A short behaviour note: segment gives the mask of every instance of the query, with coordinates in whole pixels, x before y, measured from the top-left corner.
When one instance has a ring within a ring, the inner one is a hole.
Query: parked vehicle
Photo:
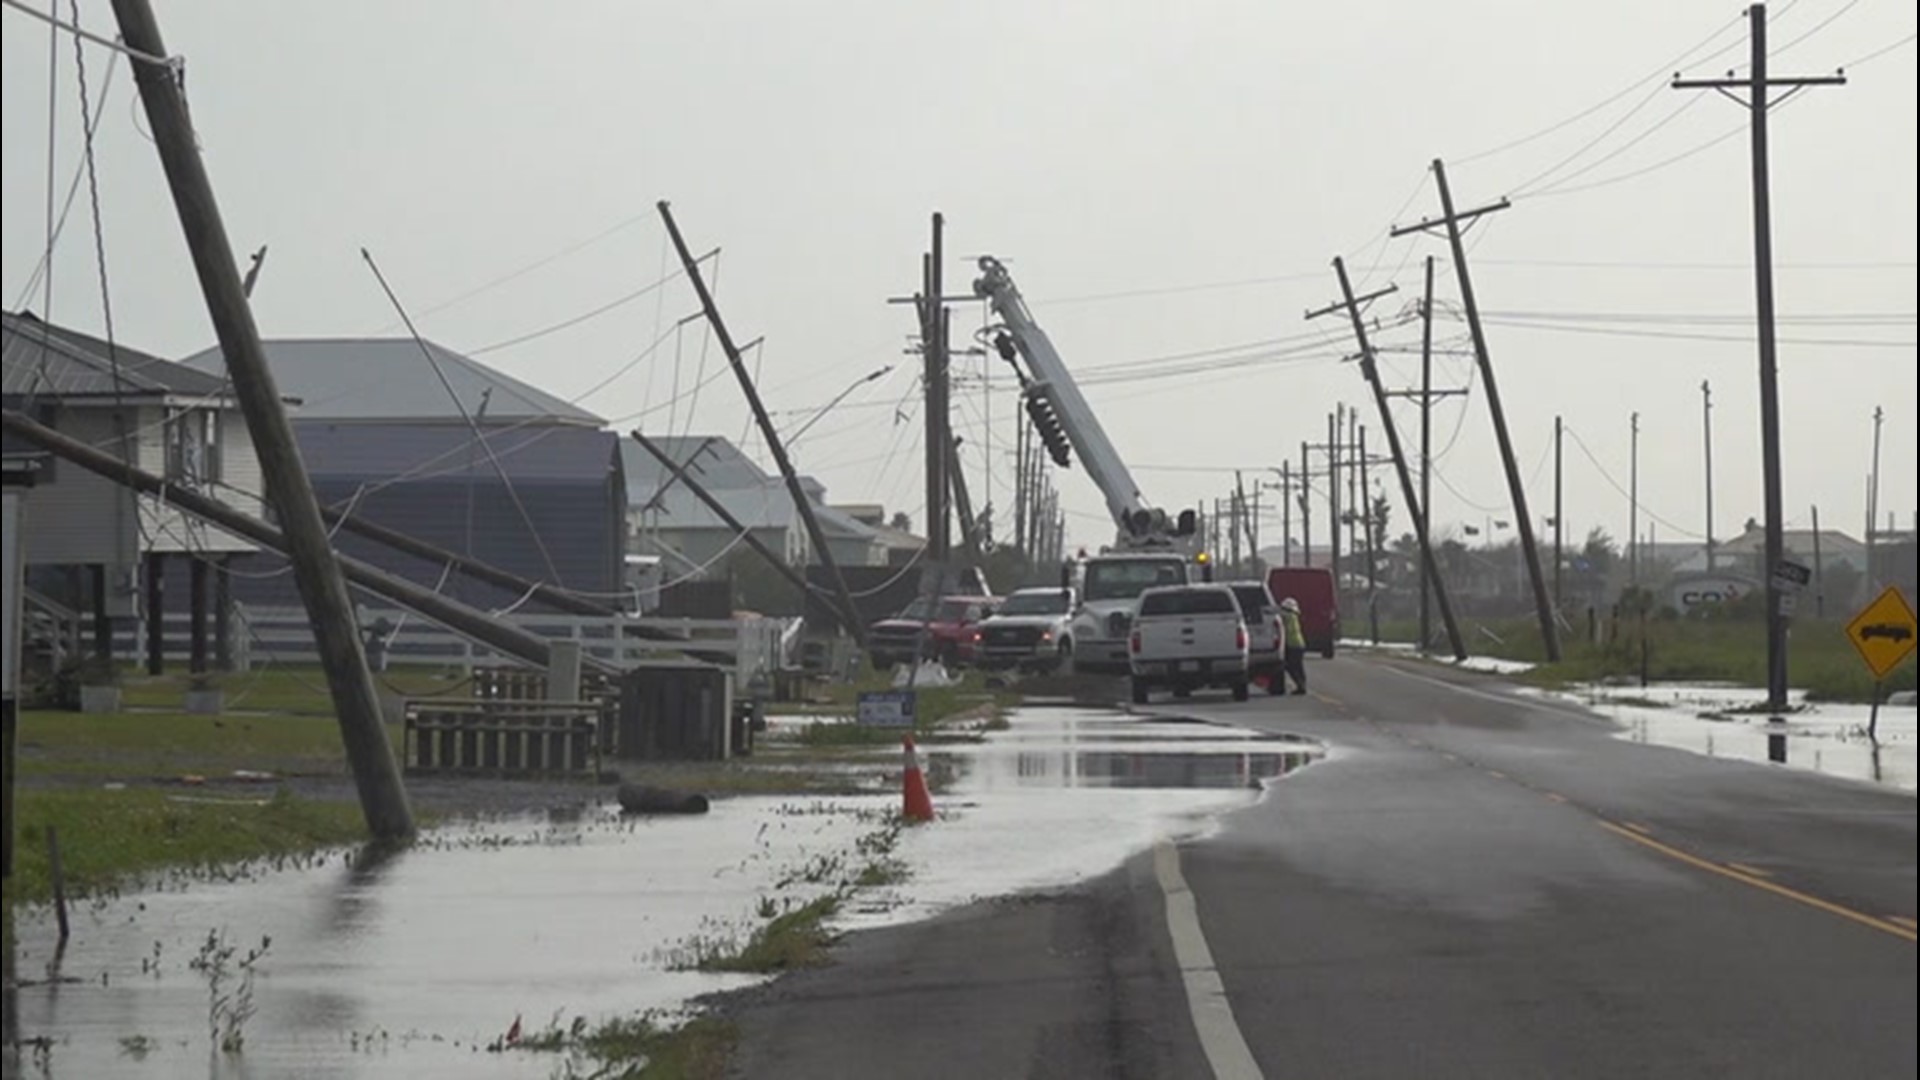
[[[1279,695],[1285,692],[1284,663],[1284,631],[1277,602],[1263,581],[1233,581],[1225,584],[1232,590],[1239,605],[1248,633],[1249,678],[1255,683],[1263,684],[1270,694]]]
[[[1292,596],[1300,606],[1301,623],[1308,650],[1319,652],[1323,657],[1332,658],[1335,654],[1335,644],[1340,635],[1340,618],[1332,573],[1324,568],[1283,566],[1270,569],[1267,578],[1269,592],[1278,601]]]
[[[993,597],[961,595],[944,597],[931,604],[919,599],[898,615],[873,623],[868,630],[868,654],[875,670],[886,670],[897,664],[913,664],[916,659],[936,659],[950,666],[964,665],[975,658],[975,626],[993,612],[998,600]]]
[[[1147,588],[1186,584],[1192,579],[1189,558],[1174,552],[1110,552],[1087,559],[1081,567],[1081,584],[1070,630],[1073,668],[1077,672],[1121,675],[1129,671],[1129,630],[1139,598]]]
[[[1062,667],[1072,650],[1071,621],[1078,600],[1075,588],[1039,587],[1016,590],[975,628],[975,663],[989,670],[1053,671]]]
[[[1249,697],[1248,631],[1233,591],[1223,584],[1201,584],[1149,589],[1141,594],[1128,643],[1132,698],[1136,704],[1147,704],[1152,690],[1163,687],[1182,697],[1199,687],[1228,687],[1237,702]]]

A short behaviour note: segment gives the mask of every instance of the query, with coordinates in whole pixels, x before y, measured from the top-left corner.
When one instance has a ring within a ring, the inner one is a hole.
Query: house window
[[[218,483],[222,478],[221,416],[218,411],[208,409],[169,408],[165,427],[166,449],[166,475],[169,480],[202,487]]]

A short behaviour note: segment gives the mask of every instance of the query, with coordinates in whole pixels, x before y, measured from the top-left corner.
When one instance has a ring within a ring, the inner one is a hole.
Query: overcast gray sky
[[[1746,69],[1747,21],[1733,2],[1379,1],[1369,5],[1242,3],[568,3],[351,0],[314,4],[156,0],[169,51],[185,57],[193,116],[234,244],[272,248],[254,303],[267,337],[397,333],[394,313],[358,254],[367,246],[428,337],[566,398],[586,393],[659,341],[654,354],[580,403],[626,428],[743,434],[748,411],[730,378],[688,390],[724,363],[693,326],[670,333],[697,306],[684,281],[529,341],[488,349],[598,308],[659,280],[670,256],[653,203],[667,198],[695,250],[717,249],[720,305],[737,339],[767,338],[756,359],[767,403],[793,427],[876,366],[901,364],[820,420],[794,451],[839,502],[876,501],[921,520],[920,427],[907,308],[884,302],[915,288],[931,210],[948,215],[949,284],[971,282],[973,254],[1003,257],[1151,500],[1171,507],[1210,499],[1320,440],[1337,401],[1360,405],[1376,446],[1379,427],[1341,322],[1301,318],[1338,295],[1329,260],[1344,254],[1363,289],[1400,285],[1375,311],[1387,323],[1419,294],[1422,256],[1441,256],[1440,304],[1458,310],[1443,240],[1387,240],[1387,228],[1439,212],[1429,161],[1443,157],[1460,207],[1514,200],[1470,234],[1473,277],[1535,518],[1550,514],[1552,418],[1565,416],[1568,527],[1626,532],[1630,413],[1640,412],[1643,515],[1666,541],[1702,531],[1701,380],[1713,381],[1717,536],[1762,512],[1746,111],[1711,93],[1667,88],[1671,71],[1708,78]],[[1881,505],[1907,526],[1915,505],[1915,10],[1907,0],[1782,0],[1770,9],[1773,74],[1823,74],[1848,64],[1849,85],[1808,90],[1772,114],[1774,219],[1788,517],[1860,532],[1875,406],[1886,409]],[[179,358],[213,339],[126,65],[87,46],[89,93],[106,97],[95,146],[114,327],[126,343]],[[5,10],[0,292],[20,298],[46,241],[49,28]],[[1436,406],[1436,522],[1459,525],[1511,517],[1485,401],[1475,393]],[[1010,506],[1013,402],[997,360],[990,392],[972,380],[955,394],[975,500]],[[54,258],[52,319],[98,333],[102,312],[85,183]],[[51,180],[63,195],[83,158],[73,44],[58,43]],[[1078,468],[1059,479],[1074,543],[1110,538],[1101,498]],[[1387,378],[1412,386],[1418,356],[1388,353]],[[83,24],[113,33],[105,0],[81,0]],[[1444,355],[1436,381],[1464,386],[1471,361]],[[1413,324],[1379,333],[1381,346],[1418,346]],[[1435,333],[1456,348],[1465,324],[1443,318]],[[979,325],[970,306],[956,313],[957,338]]]

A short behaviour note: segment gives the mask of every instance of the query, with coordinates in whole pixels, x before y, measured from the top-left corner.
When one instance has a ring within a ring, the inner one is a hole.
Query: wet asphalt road
[[[1916,813],[1913,796],[1794,771],[1716,759],[1611,738],[1606,725],[1574,708],[1510,697],[1490,679],[1403,662],[1343,658],[1313,666],[1314,696],[1237,703],[1201,696],[1179,711],[1267,731],[1299,733],[1327,741],[1330,759],[1290,774],[1213,837],[1180,845],[1179,864],[1253,1077],[1912,1077],[1916,1070]],[[833,967],[789,977],[725,1003],[744,1034],[732,1075],[747,1077],[1209,1077],[1220,1060],[1220,1023],[1195,1024],[1176,951],[1165,888],[1149,853],[1097,881],[1064,893],[984,905],[936,921],[850,937]]]

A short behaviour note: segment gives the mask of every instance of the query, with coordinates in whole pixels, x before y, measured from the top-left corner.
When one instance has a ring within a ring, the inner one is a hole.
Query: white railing
[[[775,671],[798,665],[799,618],[696,619],[550,614],[511,614],[499,619],[542,638],[580,640],[583,653],[622,666],[694,652],[732,671],[736,691],[745,694],[756,675],[770,680]],[[319,661],[305,608],[288,606],[258,606],[235,603],[230,638],[235,668],[242,670],[271,663],[313,664]],[[383,620],[392,630],[387,642],[388,663],[439,664],[469,670],[474,666],[511,662],[510,658],[399,608],[360,606],[355,608],[363,633]],[[190,649],[190,618],[184,614],[169,614],[164,621],[165,639],[164,657],[170,662],[186,662]],[[145,656],[145,625],[122,619],[116,627],[116,655],[136,660]],[[661,632],[683,640],[661,641],[632,636],[627,627]]]

